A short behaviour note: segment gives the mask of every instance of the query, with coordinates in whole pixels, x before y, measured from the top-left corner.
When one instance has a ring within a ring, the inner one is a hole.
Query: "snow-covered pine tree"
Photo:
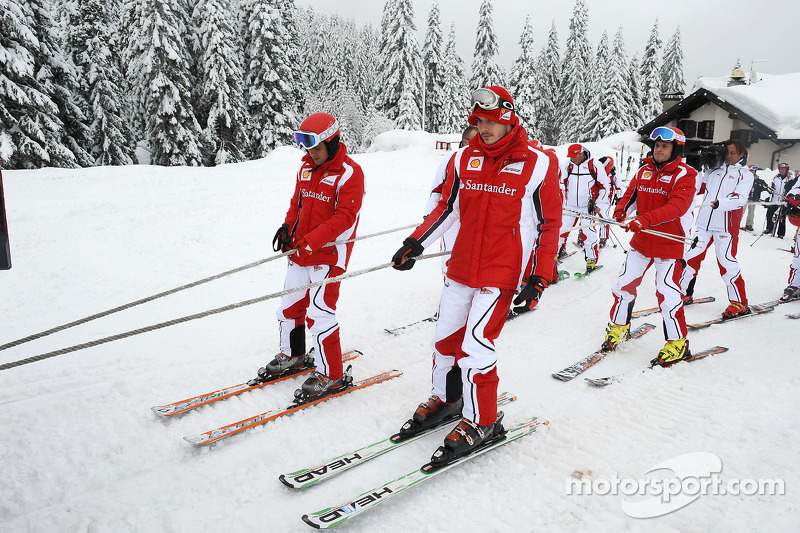
[[[538,90],[540,85],[539,76],[533,49],[534,38],[529,15],[527,16],[519,42],[520,46],[520,54],[513,64],[508,81],[508,90],[514,99],[516,112],[523,126],[527,131],[529,137],[537,139],[541,137],[539,126],[537,103],[539,99]]]
[[[113,21],[106,2],[102,0],[73,0],[65,5],[67,43],[72,61],[78,70],[79,87],[82,96],[88,104],[89,131],[88,136],[90,143],[88,148],[94,165],[130,165],[136,162],[136,140],[126,118],[124,105],[126,97],[122,82],[122,76],[110,48],[113,31]]]
[[[279,5],[279,10],[284,21],[284,25],[288,39],[287,47],[291,77],[286,81],[289,85],[290,95],[286,103],[287,113],[294,117],[297,127],[306,114],[304,96],[307,90],[307,85],[302,68],[300,37],[300,31],[297,23],[298,17],[298,10],[293,0],[282,0]]]
[[[642,83],[640,66],[638,53],[635,53],[629,64],[626,83],[627,87],[627,91],[625,95],[628,101],[631,121],[631,125],[630,129],[637,129],[645,124],[642,105],[643,83]]]
[[[361,29],[358,35],[356,57],[357,72],[355,74],[355,87],[360,98],[363,109],[368,110],[375,107],[379,97],[378,75],[379,67],[376,62],[375,58],[379,56],[379,42],[378,35],[369,23]]]
[[[641,64],[641,78],[643,86],[642,101],[642,112],[644,123],[649,122],[661,113],[663,109],[661,98],[661,86],[660,63],[658,55],[662,44],[658,32],[658,19],[656,19],[647,42]]]
[[[388,115],[389,111],[389,105],[385,89],[385,82],[391,74],[388,68],[388,61],[392,39],[391,27],[397,8],[397,0],[386,0],[384,4],[378,38],[378,59],[377,63],[378,73],[377,86],[376,88],[379,100],[378,105],[381,112]]]
[[[661,72],[661,90],[662,94],[683,94],[685,90],[685,82],[683,70],[683,63],[684,57],[681,44],[680,26],[678,27],[670,39],[665,47]]]
[[[424,129],[429,132],[437,132],[442,125],[442,102],[444,81],[443,76],[443,60],[442,37],[438,2],[434,2],[429,13],[427,29],[423,46],[423,68],[425,87],[425,104]]]
[[[384,99],[384,107],[389,118],[395,121],[400,128],[421,129],[422,79],[422,59],[418,43],[414,34],[415,30],[412,0],[394,0],[396,11],[390,20],[388,33],[389,39],[382,59],[384,63],[384,73],[389,75],[385,78]],[[407,101],[401,107],[401,101],[404,97]],[[416,105],[409,105],[412,101]]]
[[[465,77],[465,68],[463,60],[456,50],[456,40],[455,27],[452,23],[444,52],[442,118],[442,124],[446,133],[461,133],[467,124],[468,106],[470,96]]]
[[[493,8],[491,0],[482,0],[479,12],[479,18],[470,81],[470,91],[491,85],[505,85],[505,75],[502,69],[496,62],[495,58],[498,54],[497,39],[493,30],[492,12]]]
[[[589,74],[591,63],[591,48],[587,39],[588,17],[588,11],[584,0],[576,0],[570,24],[562,70],[561,93],[560,103],[562,111],[560,143],[578,142],[586,138],[588,133],[586,121],[586,110],[591,92],[588,90]]]
[[[597,50],[589,78],[591,79],[589,104],[587,108],[587,139],[595,141],[605,136],[609,128],[608,105],[606,101],[607,94],[605,90],[608,80],[609,53],[608,48],[608,33],[604,31],[598,44]]]
[[[184,22],[188,16],[176,0],[129,0],[123,8],[127,13],[123,18],[130,33],[125,53],[128,65],[127,74],[131,80],[138,110],[145,118],[151,164],[173,166],[183,165],[196,166],[201,164],[200,127],[194,115],[190,100],[189,55],[184,38],[187,30]]]
[[[630,100],[625,96],[629,94],[628,81],[628,66],[623,34],[621,25],[616,34],[608,61],[606,82],[603,88],[605,94],[606,112],[609,119],[606,130],[600,132],[601,137],[628,130],[634,129],[633,119],[631,115]]]
[[[37,67],[36,59],[39,55],[40,43],[33,26],[34,20],[26,2],[22,3],[17,0],[0,0],[0,11],[4,14],[0,19],[0,84],[0,145],[11,150],[5,154],[4,165],[8,169],[37,168],[45,166],[57,166],[53,161],[71,160],[71,166],[75,166],[75,160],[70,150],[57,142],[64,125],[58,117],[58,108],[49,96],[41,91],[34,78]]]
[[[192,14],[192,23],[195,36],[199,97],[194,111],[203,130],[204,144],[208,153],[204,153],[204,162],[209,166],[242,161],[246,150],[244,136],[247,126],[247,116],[245,112],[243,78],[239,40],[233,24],[229,0],[198,0]]]
[[[537,59],[537,69],[539,73],[539,96],[537,108],[537,118],[539,125],[540,141],[545,144],[554,145],[558,143],[561,131],[559,102],[561,90],[561,62],[557,30],[553,20],[549,33],[547,44]]]
[[[291,96],[290,84],[292,72],[290,64],[289,47],[290,40],[279,8],[282,0],[242,0],[241,7],[245,33],[243,41],[245,70],[246,106],[250,118],[248,134],[251,155],[255,158],[262,158],[279,145],[291,143],[293,131],[299,122],[286,98]]]

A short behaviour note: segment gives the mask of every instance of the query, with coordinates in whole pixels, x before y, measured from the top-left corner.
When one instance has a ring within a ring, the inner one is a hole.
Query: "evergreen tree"
[[[587,90],[588,70],[591,64],[591,49],[587,38],[588,12],[584,0],[576,0],[570,24],[563,65],[561,86],[562,90],[560,101],[563,112],[561,122],[561,128],[560,143],[578,142],[587,136],[586,111],[590,92]]]
[[[626,96],[629,105],[631,124],[631,129],[635,130],[645,124],[642,103],[643,86],[639,61],[638,54],[635,53],[629,64],[627,76],[627,89]]]
[[[247,126],[243,95],[243,76],[237,35],[229,18],[231,11],[228,0],[198,0],[192,15],[194,29],[196,36],[199,98],[194,111],[203,130],[204,141],[210,152],[204,155],[206,164],[224,164],[244,160],[244,133]]]
[[[479,12],[479,19],[470,82],[471,90],[492,85],[505,85],[505,75],[495,60],[498,50],[497,40],[493,30],[492,13],[493,8],[490,0],[482,0]]]
[[[537,69],[540,73],[539,80],[539,96],[537,108],[537,116],[542,144],[556,145],[560,139],[561,125],[560,121],[561,117],[559,106],[561,89],[561,62],[557,32],[554,20],[552,21],[547,43],[537,60]]]
[[[634,129],[634,123],[630,106],[630,101],[628,83],[628,66],[622,29],[621,25],[615,37],[608,63],[608,72],[604,89],[606,107],[609,120],[607,128],[599,133],[602,137],[623,131]]]
[[[592,81],[590,85],[591,89],[589,104],[587,108],[587,140],[598,140],[606,135],[609,128],[609,122],[607,96],[605,89],[608,79],[608,69],[609,63],[608,40],[607,32],[603,32],[601,39],[598,45],[591,75]]]
[[[243,0],[241,6],[245,31],[244,42],[246,106],[250,119],[248,134],[251,154],[256,158],[264,157],[277,146],[291,143],[293,131],[300,122],[293,112],[294,104],[285,100],[292,94],[290,86],[292,72],[288,44],[290,40],[280,10],[281,0]]]
[[[661,90],[662,94],[683,94],[685,89],[685,83],[683,69],[683,60],[684,58],[681,44],[680,27],[678,27],[668,42],[665,48],[661,73]]]
[[[290,75],[288,82],[290,87],[290,95],[286,104],[289,114],[295,119],[297,127],[306,114],[304,96],[306,92],[307,83],[303,74],[301,57],[302,57],[300,41],[300,32],[297,22],[297,16],[298,10],[293,0],[282,0],[278,6],[286,29]]]
[[[127,72],[136,96],[137,108],[144,118],[152,164],[170,166],[182,165],[195,166],[201,164],[200,126],[195,118],[189,97],[191,92],[188,56],[185,39],[187,14],[181,11],[181,4],[175,0],[129,0],[124,9],[128,12],[123,18],[130,33],[125,54],[128,64]]]
[[[89,129],[88,136],[90,143],[88,148],[94,165],[129,165],[136,162],[136,144],[134,135],[124,115],[125,109],[123,105],[126,97],[122,87],[122,77],[110,48],[113,24],[108,12],[106,2],[99,0],[76,0],[66,9],[68,34],[67,38],[72,60],[78,70],[79,89],[82,97],[88,104]]]
[[[527,16],[520,40],[520,54],[513,64],[508,83],[508,89],[514,100],[517,115],[531,138],[541,138],[539,127],[537,103],[539,96],[537,88],[540,86],[539,75],[533,51],[533,32],[530,22],[530,16]]]
[[[661,47],[661,41],[658,34],[658,20],[656,19],[646,46],[642,60],[641,69],[641,77],[643,85],[642,102],[642,114],[645,123],[649,122],[661,113],[663,108],[661,100],[661,78],[658,54]]]
[[[422,60],[418,44],[414,35],[415,30],[413,8],[411,0],[394,0],[396,11],[388,26],[389,39],[384,50],[384,73],[389,73],[384,85],[383,103],[387,116],[396,122],[399,128],[421,129],[422,75]],[[402,98],[406,100],[405,104],[401,105]],[[409,105],[413,101],[415,105]]]
[[[456,50],[456,40],[455,27],[452,23],[444,52],[442,122],[446,133],[461,133],[467,124],[468,106],[470,96],[465,77],[465,68],[463,60]]]
[[[428,17],[428,24],[423,47],[423,60],[425,87],[425,130],[431,132],[437,132],[442,123],[441,119],[443,91],[443,62],[442,39],[440,24],[440,17],[438,3],[434,2]]]

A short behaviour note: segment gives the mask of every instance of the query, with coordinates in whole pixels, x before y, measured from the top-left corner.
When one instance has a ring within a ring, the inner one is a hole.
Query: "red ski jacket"
[[[656,168],[652,159],[648,158],[636,174],[615,208],[614,217],[634,211],[638,213],[637,220],[641,222],[645,229],[649,228],[682,237],[687,235],[681,220],[684,215],[690,215],[696,190],[697,172],[679,159],[673,160],[660,169]],[[639,232],[632,237],[631,247],[649,258],[681,259],[684,254],[684,244],[647,233]]]
[[[460,149],[449,162],[441,200],[425,220],[411,235],[425,247],[436,241],[453,223],[460,221],[460,227],[448,264],[447,277],[473,288],[489,287],[516,289],[533,250],[533,273],[549,280],[554,270],[562,212],[562,198],[559,182],[559,167],[556,155],[528,146],[525,129],[519,126],[508,134],[516,136],[505,151],[493,157],[477,142]]]
[[[347,240],[355,237],[364,191],[364,176],[361,167],[348,156],[345,144],[341,142],[334,157],[317,168],[307,153],[303,158],[297,177],[296,187],[285,220],[289,226],[295,248],[304,239],[313,253],[299,257],[291,256],[292,261],[302,266],[321,265],[331,265],[346,269],[352,249],[353,243],[328,247],[323,246],[332,241]]]

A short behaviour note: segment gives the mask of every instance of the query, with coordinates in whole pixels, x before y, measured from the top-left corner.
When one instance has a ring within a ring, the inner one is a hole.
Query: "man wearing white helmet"
[[[785,235],[786,225],[785,213],[782,209],[779,211],[779,205],[772,205],[767,208],[767,225],[764,234],[771,234],[782,239]],[[788,191],[787,186],[790,180],[789,167],[788,163],[782,163],[778,165],[778,173],[773,179],[771,185],[773,192],[770,202],[781,202],[782,198]],[[772,219],[777,218],[777,220]]]
[[[342,275],[345,271],[352,251],[353,243],[326,246],[329,242],[349,240],[355,238],[364,191],[364,177],[361,167],[347,155],[347,147],[341,142],[338,119],[327,113],[314,113],[304,120],[294,135],[297,146],[306,151],[296,177],[296,187],[284,222],[275,234],[272,247],[277,251],[297,250],[289,257],[284,289],[288,290]],[[292,292],[283,296],[277,313],[280,335],[280,352],[258,374],[262,379],[316,363],[316,372],[303,383],[299,396],[315,397],[347,385],[351,378],[343,373],[338,321],[335,314],[340,282],[321,285],[309,290]],[[309,325],[316,360],[306,352],[305,323]]]

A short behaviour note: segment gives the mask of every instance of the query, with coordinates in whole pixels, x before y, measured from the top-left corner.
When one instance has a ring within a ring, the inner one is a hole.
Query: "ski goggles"
[[[473,92],[470,104],[470,113],[474,112],[478,107],[484,110],[489,111],[501,108],[514,111],[514,104],[511,102],[502,98],[490,89],[482,88]]]
[[[659,127],[654,129],[649,138],[653,141],[660,140],[668,142],[676,141],[680,143],[685,143],[685,136],[677,133],[673,129],[665,127]]]

